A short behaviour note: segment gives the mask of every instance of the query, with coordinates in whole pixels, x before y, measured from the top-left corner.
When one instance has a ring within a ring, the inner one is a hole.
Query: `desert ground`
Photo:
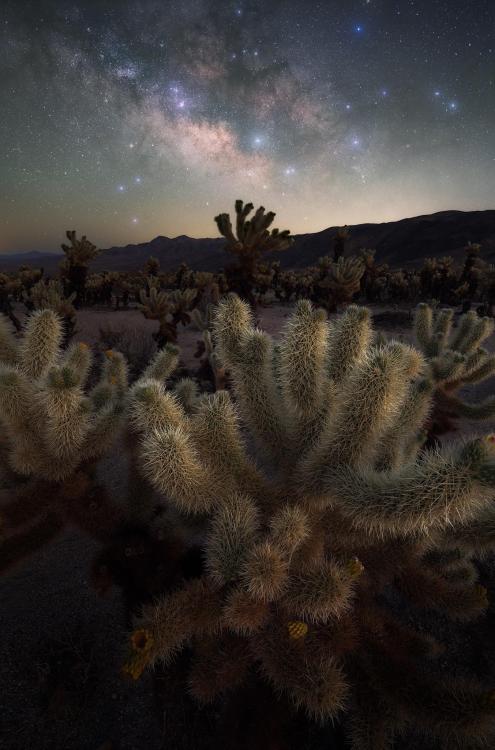
[[[0,649],[2,710],[0,714],[0,746],[5,750],[159,750],[200,750],[209,747],[208,729],[210,717],[207,710],[198,708],[185,696],[174,692],[157,711],[154,702],[151,677],[145,674],[137,683],[125,681],[120,675],[126,638],[126,625],[119,590],[113,588],[104,599],[93,590],[90,580],[90,567],[98,545],[75,530],[68,530],[53,543],[12,570],[0,583],[2,635]],[[97,345],[101,326],[117,329],[135,329],[143,337],[150,337],[158,323],[145,320],[137,310],[110,311],[90,309],[79,311],[76,339]],[[118,444],[112,456],[103,462],[101,475],[114,493],[122,492],[125,484],[125,462]],[[452,650],[463,659],[480,659],[490,671],[494,669],[491,650],[469,642],[468,627],[463,642],[452,642]],[[261,328],[277,336],[292,306],[259,307],[258,321]],[[412,341],[411,328],[394,325],[393,318],[407,317],[408,309],[377,306],[372,308],[374,316],[394,312],[383,331],[389,336]],[[342,747],[331,731],[314,728],[299,739],[298,749]],[[191,328],[180,328],[179,342],[184,366],[191,371],[198,366],[194,354],[200,334]],[[463,422],[461,436],[495,430],[495,420],[488,424]],[[495,390],[492,379],[468,390],[473,398],[482,398]],[[495,575],[489,560],[483,565],[482,576],[486,586],[495,591]],[[493,623],[495,611],[492,606],[486,623]],[[490,349],[495,351],[495,339],[492,335],[488,343]],[[174,691],[171,680],[169,694]]]

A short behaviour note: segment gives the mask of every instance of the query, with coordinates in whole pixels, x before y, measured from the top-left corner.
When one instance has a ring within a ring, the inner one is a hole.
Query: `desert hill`
[[[393,267],[419,264],[425,257],[451,255],[459,259],[463,256],[463,248],[469,241],[481,243],[483,250],[483,257],[495,262],[495,210],[473,211],[461,211],[451,210],[379,224],[368,223],[349,226],[350,237],[347,247],[351,253],[364,247],[376,248],[376,259]],[[163,270],[172,270],[185,261],[192,269],[216,271],[231,262],[232,257],[224,251],[224,238],[193,238],[182,235],[174,238],[159,236],[149,242],[106,249],[92,264],[91,271],[130,271],[140,269],[150,255],[157,257]],[[284,268],[301,268],[315,263],[319,257],[331,251],[333,237],[339,227],[331,227],[319,232],[296,235],[294,246],[279,255],[271,254],[271,259],[279,259]],[[47,274],[55,273],[61,256],[55,253],[27,252],[0,255],[0,271],[16,270],[22,263],[43,268]]]

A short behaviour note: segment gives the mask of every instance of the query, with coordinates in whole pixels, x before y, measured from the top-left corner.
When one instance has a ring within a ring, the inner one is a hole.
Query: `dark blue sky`
[[[213,2],[204,0],[121,2],[3,2],[1,8],[0,84],[1,88],[0,157],[1,250],[57,248],[66,228],[75,227],[101,246],[146,240],[158,234],[216,235],[213,215],[231,208],[237,196],[277,211],[277,224],[296,232],[317,230],[330,225],[394,219],[444,209],[492,208],[495,191],[495,5],[494,1],[380,0],[309,2]]]

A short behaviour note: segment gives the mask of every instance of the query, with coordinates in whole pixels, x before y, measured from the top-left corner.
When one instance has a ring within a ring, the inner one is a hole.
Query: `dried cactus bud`
[[[347,570],[352,578],[357,578],[362,574],[364,570],[364,566],[357,557],[353,557],[350,561],[347,566]]]

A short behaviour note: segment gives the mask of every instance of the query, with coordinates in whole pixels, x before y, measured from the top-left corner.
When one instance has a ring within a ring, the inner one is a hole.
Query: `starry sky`
[[[316,231],[332,225],[387,221],[442,210],[495,208],[495,0],[232,0],[101,0],[97,2],[54,0],[2,0],[0,14],[0,251],[57,250],[68,227],[86,234],[101,247],[146,241],[157,235],[217,236],[213,215],[231,210],[237,197],[277,212],[276,225],[296,233]]]

